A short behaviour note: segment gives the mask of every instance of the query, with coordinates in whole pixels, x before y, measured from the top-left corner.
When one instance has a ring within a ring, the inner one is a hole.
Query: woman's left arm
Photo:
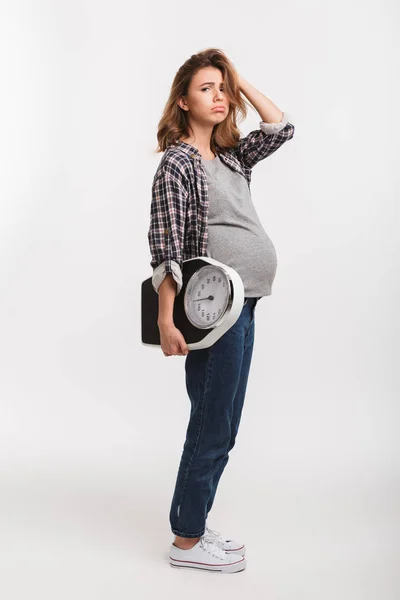
[[[262,120],[259,125],[259,128],[252,131],[246,136],[241,138],[236,146],[230,151],[246,169],[251,169],[259,162],[272,154],[286,142],[293,137],[295,129],[290,115],[286,112],[282,112],[275,104],[248,82],[239,75],[239,81],[240,89],[258,112]]]
[[[268,123],[281,123],[283,116],[283,112],[267,97],[241,76],[239,75],[239,82],[240,90],[254,107],[259,114],[263,122]]]

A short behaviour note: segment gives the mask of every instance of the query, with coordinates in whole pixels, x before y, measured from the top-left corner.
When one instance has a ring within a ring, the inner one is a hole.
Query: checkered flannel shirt
[[[148,232],[148,240],[152,259],[150,264],[153,269],[152,283],[154,290],[158,293],[160,285],[169,272],[177,283],[176,296],[180,293],[182,286],[182,275],[183,261],[200,256],[206,256],[208,233],[208,191],[207,176],[201,161],[202,157],[196,147],[181,141],[177,141],[166,149],[159,164],[152,183],[152,198],[150,212],[150,224]],[[268,123],[261,121],[258,128],[240,139],[238,145],[232,149],[218,148],[218,156],[222,162],[245,177],[250,188],[252,169],[259,162],[272,154],[294,135],[294,128],[288,113],[283,113],[282,121],[278,123]]]

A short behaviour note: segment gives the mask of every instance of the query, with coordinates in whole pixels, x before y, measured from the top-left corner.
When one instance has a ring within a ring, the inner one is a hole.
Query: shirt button
[[[196,156],[193,152],[191,155],[192,158],[195,158]]]
[[[165,229],[164,232],[166,234],[170,233],[169,232],[169,229]]]

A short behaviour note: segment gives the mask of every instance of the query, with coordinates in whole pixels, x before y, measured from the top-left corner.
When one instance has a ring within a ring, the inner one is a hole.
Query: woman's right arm
[[[174,324],[173,319],[173,311],[176,294],[177,284],[171,273],[168,273],[159,287],[159,306],[158,319],[157,323],[159,328]]]
[[[161,286],[169,274],[168,279],[176,281],[175,295],[179,294],[182,288],[183,251],[185,240],[185,230],[188,194],[184,179],[172,173],[173,170],[177,171],[175,164],[164,163],[163,167],[155,176],[152,187],[152,199],[150,213],[150,225],[148,233],[148,238],[152,259],[150,263],[153,269],[152,286],[159,295]],[[170,300],[165,301],[161,300],[159,319],[164,320],[172,316],[172,310],[169,316],[166,311],[172,308]],[[168,299],[172,292],[172,282],[166,287]]]
[[[160,331],[161,348],[166,356],[176,355],[184,355],[188,353],[187,345],[182,334],[174,325],[173,316],[175,297],[180,293],[182,286],[183,251],[185,239],[185,228],[188,194],[183,177],[179,178],[172,172],[177,170],[174,164],[170,170],[167,162],[164,166],[156,175],[153,182],[150,222],[148,237],[152,258],[151,265],[154,270],[152,280],[153,287],[159,296],[157,323]]]
[[[165,356],[170,356],[175,355],[186,356],[189,351],[187,344],[180,330],[175,327],[173,319],[173,311],[177,284],[169,272],[159,287],[159,307],[158,324],[160,335],[160,340],[161,348]]]

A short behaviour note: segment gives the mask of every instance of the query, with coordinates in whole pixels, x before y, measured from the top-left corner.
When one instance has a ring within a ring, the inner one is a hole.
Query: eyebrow
[[[213,81],[209,82],[205,82],[202,84],[197,87],[201,87],[207,84],[214,85],[215,82],[211,82]],[[222,83],[221,81],[221,85],[224,85],[223,81]]]

